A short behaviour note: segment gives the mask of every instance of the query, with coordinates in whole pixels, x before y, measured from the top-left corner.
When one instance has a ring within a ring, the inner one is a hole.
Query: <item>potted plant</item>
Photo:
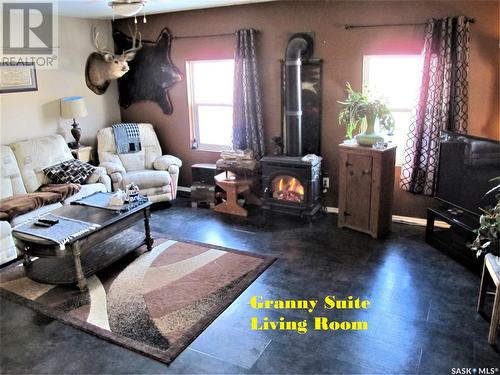
[[[498,257],[499,253],[500,237],[500,194],[496,194],[497,203],[493,208],[480,209],[483,211],[479,222],[480,226],[476,230],[477,236],[473,243],[468,246],[472,249],[471,250],[475,251],[478,257],[487,253],[492,253],[497,256],[496,258],[499,263],[500,258]],[[488,191],[485,195],[490,194],[496,191],[500,190],[500,184]],[[493,181],[500,181],[500,176],[490,180]]]
[[[348,139],[353,139],[353,131],[366,121],[366,130],[362,133],[355,136],[357,143],[363,146],[371,146],[385,139],[374,131],[375,123],[378,118],[379,128],[386,130],[390,135],[393,132],[395,124],[394,118],[385,103],[381,99],[370,100],[366,94],[354,91],[349,83],[346,84],[347,99],[344,102],[338,101],[344,106],[338,116],[339,124],[346,127],[346,135]]]

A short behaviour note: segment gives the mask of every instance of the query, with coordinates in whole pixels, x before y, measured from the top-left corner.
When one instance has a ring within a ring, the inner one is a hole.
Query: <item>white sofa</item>
[[[0,146],[0,176],[1,180],[0,191],[0,198],[7,198],[11,196],[35,192],[42,185],[50,182],[44,174],[43,169],[48,167],[73,158],[71,152],[62,136],[56,135],[43,137]],[[104,192],[111,191],[111,181],[104,168],[98,168],[86,181],[79,192],[60,203],[51,204],[17,217],[10,222],[0,221],[0,265],[18,257],[11,233],[13,227],[67,204],[74,200],[84,197],[99,191]]]
[[[179,174],[179,169],[182,165],[181,160],[171,155],[162,155],[162,150],[152,124],[138,123],[142,151],[118,155],[113,131],[111,127],[100,129],[97,135],[98,147],[98,154],[100,165],[106,169],[111,178],[114,190],[120,189],[124,190],[126,186],[131,183],[137,184],[141,194],[147,196],[152,202],[169,201],[175,199]]]

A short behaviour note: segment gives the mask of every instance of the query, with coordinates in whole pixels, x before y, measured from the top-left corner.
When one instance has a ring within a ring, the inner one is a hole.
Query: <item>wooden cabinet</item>
[[[390,230],[392,221],[392,210],[396,146],[381,150],[359,146],[355,144],[340,144],[339,198],[339,209],[338,226],[351,228],[369,234],[375,238],[379,237]]]

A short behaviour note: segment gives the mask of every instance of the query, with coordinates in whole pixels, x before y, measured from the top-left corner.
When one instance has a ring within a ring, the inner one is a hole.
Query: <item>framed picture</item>
[[[35,65],[32,63],[18,63],[16,64],[0,63],[0,94],[7,93],[31,91],[38,91]]]

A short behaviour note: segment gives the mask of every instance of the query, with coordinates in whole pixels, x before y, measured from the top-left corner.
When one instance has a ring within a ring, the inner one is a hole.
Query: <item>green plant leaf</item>
[[[385,103],[380,99],[370,100],[367,95],[353,90],[349,82],[347,81],[345,91],[346,91],[347,97],[345,101],[338,101],[343,107],[339,113],[338,119],[339,125],[346,127],[346,135],[350,140],[353,136],[353,132],[362,125],[367,114],[368,113],[374,113],[376,118],[378,118],[380,127],[385,130],[390,134],[393,133],[395,126],[394,118]]]

